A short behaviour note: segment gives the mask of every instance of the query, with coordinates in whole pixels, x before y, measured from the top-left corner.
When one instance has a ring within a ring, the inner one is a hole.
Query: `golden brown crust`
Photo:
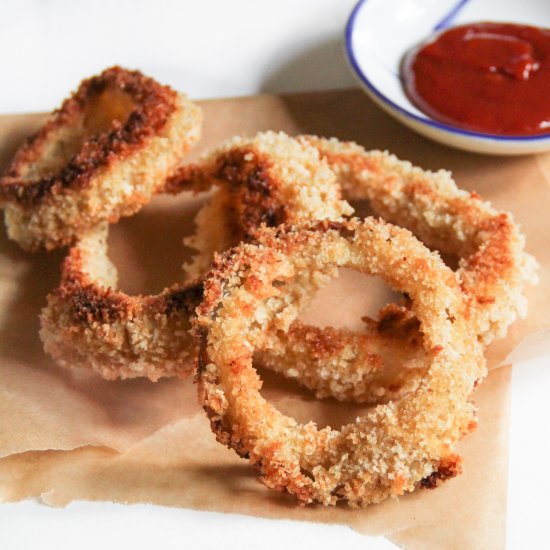
[[[200,137],[201,111],[183,96],[136,71],[113,67],[99,75],[83,81],[78,90],[62,104],[61,108],[53,113],[43,127],[20,148],[0,181],[0,198],[6,209],[6,219],[9,235],[30,251],[44,246],[49,249],[69,244],[97,223],[107,220],[113,222],[138,210],[159,188],[187,150]]]
[[[83,258],[83,253],[77,245],[71,251],[62,268],[63,278],[60,285],[53,293],[67,304],[71,311],[74,318],[83,323],[111,323],[123,321],[148,308],[152,313],[168,317],[184,314],[190,316],[202,298],[202,284],[198,282],[184,285],[174,285],[165,289],[157,295],[143,296],[132,296],[108,286],[99,285],[96,280],[97,274],[91,273]]]
[[[197,257],[184,269],[192,277],[202,276],[209,267],[215,252],[219,252],[242,241],[252,241],[255,233],[262,225],[274,227],[282,223],[293,224],[312,219],[339,219],[354,212],[349,204],[341,198],[341,191],[332,172],[314,147],[303,144],[281,132],[262,132],[251,138],[241,137],[232,138],[194,164],[182,167],[168,180],[166,190],[173,193],[186,189],[193,189],[198,192],[217,187],[215,195],[197,217],[197,231],[195,236],[185,240],[186,244],[197,251]]]
[[[29,138],[18,152],[6,171],[0,191],[4,199],[17,201],[21,205],[32,206],[62,192],[62,189],[82,187],[89,184],[97,170],[127,156],[144,145],[149,137],[158,133],[166,127],[170,117],[177,107],[177,93],[166,86],[162,86],[137,71],[127,71],[117,67],[112,67],[101,74],[83,81],[74,95],[64,101],[62,105],[38,132]],[[111,131],[100,134],[97,138],[85,140],[79,153],[65,165],[59,173],[46,176],[30,181],[25,177],[30,163],[37,163],[50,137],[85,112],[87,104],[95,97],[111,88],[121,91],[129,96],[135,105],[130,116],[124,125],[117,119]]]
[[[217,439],[251,461],[261,473],[261,479],[268,487],[293,493],[302,503],[319,502],[328,506],[342,500],[353,506],[362,506],[413,490],[422,483],[433,484],[459,472],[459,460],[454,449],[455,442],[473,426],[474,412],[468,399],[476,380],[486,374],[481,348],[465,317],[466,307],[452,272],[405,230],[369,219],[344,223],[323,221],[308,229],[280,228],[258,232],[258,245],[243,244],[218,259],[204,284],[204,300],[198,308],[195,328],[200,348],[198,367],[199,395]],[[340,430],[319,429],[312,423],[302,425],[280,413],[259,395],[261,382],[252,364],[252,352],[269,346],[274,327],[285,331],[300,312],[293,297],[300,297],[300,281],[295,279],[307,271],[325,270],[327,264],[350,267],[378,275],[411,296],[414,312],[421,324],[428,369],[416,391],[397,402],[381,405]]]
[[[180,169],[177,180],[177,187],[169,181],[168,188],[171,192],[189,187],[196,191],[208,189],[215,182],[224,186],[228,199],[225,206],[230,212],[229,218],[232,222],[228,228],[231,242],[236,243],[252,239],[254,234],[262,224],[274,228],[288,219],[288,207],[283,204],[278,196],[281,182],[274,177],[270,170],[274,162],[268,155],[260,153],[251,146],[226,150],[216,158],[212,167],[208,166],[208,174],[198,165],[187,166]]]
[[[48,303],[41,315],[41,336],[46,350],[62,365],[90,367],[106,379],[144,377],[156,380],[163,376],[189,376],[193,370],[194,344],[189,334],[191,314],[202,298],[202,286],[198,282],[171,286],[155,296],[131,296],[116,289],[116,270],[107,257],[106,239],[108,227],[104,225],[91,232],[72,248],[62,267],[62,280],[60,286],[48,296]]]

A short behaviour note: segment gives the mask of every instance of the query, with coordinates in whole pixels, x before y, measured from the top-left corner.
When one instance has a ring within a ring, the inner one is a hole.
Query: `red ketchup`
[[[405,57],[402,69],[403,82],[407,95],[414,104],[433,119],[468,130],[484,133],[522,136],[550,134],[550,29],[522,25],[484,22],[454,27],[436,36],[434,40],[424,44],[412,51]]]

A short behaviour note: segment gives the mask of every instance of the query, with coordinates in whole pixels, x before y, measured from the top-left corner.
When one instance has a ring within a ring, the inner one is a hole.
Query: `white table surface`
[[[116,63],[138,69],[195,97],[202,98],[347,87],[354,83],[342,56],[341,38],[345,22],[356,0],[134,0],[115,1],[25,0],[0,3],[0,113],[50,111],[81,79]],[[0,505],[0,548],[90,548],[119,546],[139,548],[247,548],[310,547],[397,548],[383,538],[367,539],[345,527],[262,519],[142,505],[127,506],[95,503],[75,503],[64,509],[54,509],[32,502]],[[544,472],[550,451],[548,400],[550,392],[550,356],[540,356],[516,366],[513,374],[509,489],[508,548],[543,548],[547,522],[547,496],[550,492],[550,477]]]

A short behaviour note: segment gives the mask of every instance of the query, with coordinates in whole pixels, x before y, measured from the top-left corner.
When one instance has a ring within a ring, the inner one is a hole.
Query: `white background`
[[[0,0],[0,113],[50,111],[84,78],[116,63],[140,70],[197,98],[347,87],[354,83],[344,61],[341,43],[344,24],[356,0],[215,0],[97,1],[43,0],[11,2]],[[89,548],[118,546],[144,548],[271,548],[303,546],[361,548],[397,548],[383,538],[367,539],[344,527],[268,520],[149,506],[128,506],[78,502],[61,511],[31,502],[10,505],[0,505],[0,548]],[[550,481],[546,472],[550,446],[548,399],[550,392],[550,372],[547,355],[516,366],[513,379],[508,532],[509,548],[542,548],[546,529]]]

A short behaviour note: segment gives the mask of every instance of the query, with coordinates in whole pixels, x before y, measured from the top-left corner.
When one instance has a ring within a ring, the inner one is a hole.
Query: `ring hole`
[[[354,402],[340,402],[333,398],[316,399],[312,392],[302,386],[294,380],[286,379],[280,375],[268,369],[255,365],[263,383],[260,393],[267,401],[271,403],[282,413],[293,418],[300,423],[305,424],[311,421],[315,422],[319,429],[329,426],[333,429],[340,430],[344,425],[354,422],[358,416],[362,416],[372,409],[375,405],[352,403]]]
[[[301,314],[299,320],[305,324],[322,327],[346,328],[356,331],[364,330],[365,324],[364,317],[377,318],[379,310],[389,303],[401,304],[402,300],[402,295],[392,290],[381,277],[369,275],[347,268],[339,268],[338,277],[331,280],[327,286],[319,290],[312,302]]]
[[[155,294],[176,283],[181,283],[185,279],[182,266],[191,256],[190,250],[183,245],[183,238],[193,233],[193,219],[203,199],[202,197],[194,197],[189,193],[183,193],[177,197],[157,196],[135,216],[121,219],[119,223],[110,226],[108,243],[109,247],[108,256],[118,269],[119,277],[119,289],[131,295],[142,294]]]
[[[282,412],[303,423],[314,421],[319,428],[329,426],[334,429],[338,429],[364,414],[377,403],[388,402],[394,395],[414,391],[421,376],[409,377],[409,369],[421,374],[426,364],[417,320],[409,311],[396,305],[403,303],[403,296],[390,288],[380,277],[367,275],[348,268],[339,268],[338,277],[331,280],[327,286],[318,291],[312,302],[299,318],[303,324],[321,328],[330,327],[351,331],[352,338],[350,346],[358,346],[363,353],[366,340],[358,337],[367,335],[367,330],[385,334],[380,340],[382,344],[375,348],[369,358],[355,363],[368,369],[370,400],[371,404],[354,402],[350,399],[356,386],[353,378],[341,395],[347,401],[339,401],[333,397],[326,397],[320,400],[315,397],[314,391],[301,385],[297,378],[288,378],[260,366],[261,356],[255,364],[263,381],[261,394]],[[336,340],[330,335],[335,333],[324,330],[312,330],[308,335],[308,351],[311,355],[311,372],[318,372],[315,356],[319,357],[328,364],[332,363],[336,355],[349,356],[349,349],[341,348],[338,343],[341,339],[336,332]],[[297,367],[291,352],[284,352],[285,368]],[[377,328],[373,329],[374,321],[365,322],[365,317],[378,320],[380,308],[384,308],[384,316]],[[273,284],[281,288],[285,285]]]
[[[460,259],[458,255],[447,253],[443,253],[439,252],[440,256],[443,261],[447,266],[448,267],[454,271],[456,271],[459,267],[459,261]]]
[[[113,127],[115,122],[121,125],[125,124],[132,112],[136,109],[136,105],[133,99],[126,93],[118,89],[107,89],[91,97],[85,106],[83,120],[83,140],[110,131]]]

